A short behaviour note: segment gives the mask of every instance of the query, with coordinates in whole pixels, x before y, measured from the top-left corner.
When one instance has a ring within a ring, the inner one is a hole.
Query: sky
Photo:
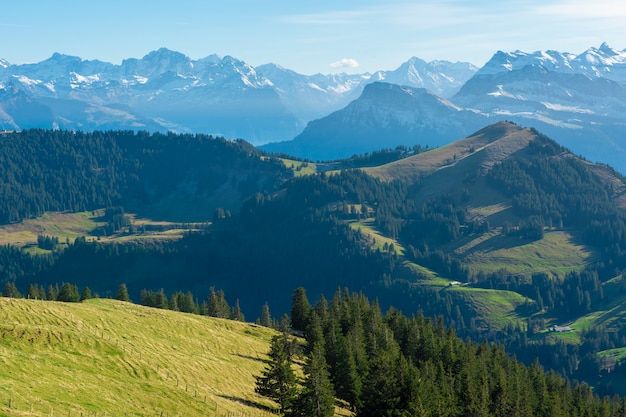
[[[578,54],[603,42],[618,50],[626,50],[626,9],[620,0],[535,0],[521,1],[451,0],[322,0],[310,1],[288,0],[154,0],[148,1],[126,0],[21,0],[3,2],[0,23],[0,57],[12,64],[36,63],[47,59],[55,52],[119,64],[126,58],[140,58],[152,51],[164,47],[183,53],[193,59],[200,59],[213,54],[232,56],[254,66],[271,62],[303,74],[360,73],[395,69],[413,56],[429,61],[440,60],[469,62],[479,67],[485,64],[495,52],[553,50]]]

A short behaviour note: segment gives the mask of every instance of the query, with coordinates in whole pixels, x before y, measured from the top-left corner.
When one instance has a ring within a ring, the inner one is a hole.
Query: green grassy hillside
[[[191,416],[224,415],[263,416],[271,414],[272,403],[254,392],[255,378],[263,370],[272,330],[249,324],[149,308],[107,299],[95,299],[82,303],[63,303],[32,300],[0,298],[0,415],[34,416],[103,415],[171,415]]]
[[[103,242],[124,241],[138,239],[179,239],[188,231],[203,227],[207,223],[179,223],[153,220],[139,217],[131,213],[126,213],[136,232],[132,234],[128,234],[128,226],[118,233],[108,236],[97,236],[98,228],[102,228],[107,223],[103,219],[104,209],[99,210],[74,213],[68,212],[47,212],[38,217],[7,225],[0,225],[0,245],[8,244],[17,246],[34,252],[36,248],[38,235],[46,235],[58,238],[61,245],[67,241],[73,242],[77,237],[85,237],[88,241],[99,240]]]

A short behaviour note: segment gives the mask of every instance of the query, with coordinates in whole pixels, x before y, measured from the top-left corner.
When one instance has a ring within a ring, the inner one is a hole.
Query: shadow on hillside
[[[224,395],[220,395],[220,397],[228,400],[237,402],[241,404],[261,410],[266,412],[273,413],[275,412],[275,409],[266,405],[262,404],[252,401],[237,397]]]
[[[266,364],[269,364],[270,362],[269,360],[261,358],[251,356],[247,355],[238,354],[235,356],[237,356],[244,359],[252,360]]]
[[[506,249],[510,249],[530,243],[531,243],[535,240],[529,239],[524,239],[519,237],[511,236],[504,236],[498,235],[490,238],[480,243],[474,247],[469,250],[467,254],[491,252],[498,250]]]

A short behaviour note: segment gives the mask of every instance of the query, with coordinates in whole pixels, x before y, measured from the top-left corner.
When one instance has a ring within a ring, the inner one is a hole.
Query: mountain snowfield
[[[554,51],[522,52],[497,52],[481,69],[464,62],[428,61],[413,57],[396,69],[362,74],[302,75],[273,63],[254,67],[233,57],[212,55],[196,60],[164,48],[149,53],[141,59],[129,58],[118,65],[56,53],[46,60],[33,64],[13,65],[0,58],[0,129],[49,128],[84,130],[124,129],[207,133],[246,140],[279,151],[300,149],[298,156],[312,158],[319,156],[344,157],[355,153],[404,144],[438,145],[471,134],[476,128],[474,122],[487,124],[504,119],[535,128],[589,159],[608,163],[626,173],[626,150],[623,138],[626,131],[626,51],[617,51],[605,43],[578,54]],[[408,89],[380,88],[383,84],[403,85]],[[411,100],[406,98],[407,91],[413,91]],[[365,89],[377,82],[379,88]]]

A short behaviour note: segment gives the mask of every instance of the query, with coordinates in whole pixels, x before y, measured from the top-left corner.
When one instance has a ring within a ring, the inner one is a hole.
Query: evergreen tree
[[[334,377],[334,384],[336,391],[338,397],[348,402],[353,409],[358,408],[360,404],[359,400],[362,388],[362,382],[356,364],[355,355],[351,349],[352,344],[350,340],[343,337],[339,337],[338,342],[337,358],[336,371]]]
[[[43,286],[41,285],[39,285],[38,290],[38,299],[42,300],[46,300],[46,292]]]
[[[90,288],[87,286],[85,286],[82,292],[80,297],[80,301],[82,301],[87,300],[92,298],[92,294]]]
[[[2,297],[18,298],[22,298],[22,295],[18,290],[15,284],[15,282],[11,281],[5,284],[2,295],[4,296]]]
[[[267,302],[263,305],[262,310],[262,312],[261,317],[259,321],[259,324],[266,327],[272,327],[272,321],[268,303]]]
[[[51,283],[48,287],[48,288],[46,296],[47,300],[52,301],[56,301],[59,291],[58,285],[53,286]]]
[[[245,317],[241,310],[239,302],[239,299],[236,299],[235,304],[232,308],[231,310],[230,317],[231,320],[240,321],[245,321]]]
[[[208,304],[208,315],[212,317],[225,318],[229,318],[230,314],[230,308],[225,298],[224,292],[221,290],[216,291],[214,287],[210,287],[209,291]]]
[[[333,386],[330,379],[330,374],[327,367],[325,356],[322,344],[316,342],[308,358],[304,369],[305,377],[303,389],[296,399],[292,412],[287,415],[302,417],[330,417],[334,415],[335,395]]]
[[[178,293],[175,293],[170,296],[168,303],[168,309],[174,311],[180,311]]]
[[[117,293],[116,291],[115,299],[121,301],[130,302],[130,300],[128,290],[126,284],[122,283],[118,288]]]
[[[307,327],[305,335],[306,337],[308,350],[311,351],[314,345],[319,344],[324,348],[325,340],[323,330],[323,324],[322,320],[315,309],[314,311],[313,309],[310,319],[309,323]]]
[[[291,366],[291,359],[288,350],[290,343],[288,335],[285,333],[273,337],[270,345],[269,360],[268,366],[256,380],[256,384],[255,391],[259,394],[270,398],[274,400],[278,403],[280,412],[283,413],[291,409],[294,400],[297,394],[296,384],[297,385],[296,377]]]
[[[68,302],[78,302],[80,299],[77,286],[67,283],[63,283],[59,292],[57,296],[57,301]]]
[[[27,296],[28,299],[39,299],[40,295],[39,294],[39,290],[37,285],[35,284],[30,284],[28,289]]]
[[[306,330],[311,312],[311,306],[307,297],[305,289],[300,287],[295,290],[292,298],[291,321],[292,329],[303,332]]]
[[[157,308],[164,309],[168,309],[169,307],[168,299],[166,294],[165,293],[163,288],[162,287],[156,295],[155,300],[155,307]]]
[[[393,353],[387,350],[380,350],[370,363],[370,369],[364,383],[362,395],[362,404],[356,415],[360,417],[372,417],[384,415],[396,415],[399,409],[401,398],[401,385],[395,368],[397,351]]]
[[[182,301],[180,304],[180,309],[184,312],[198,314],[199,312],[199,308],[196,303],[192,294],[191,291],[187,291],[182,297]]]

